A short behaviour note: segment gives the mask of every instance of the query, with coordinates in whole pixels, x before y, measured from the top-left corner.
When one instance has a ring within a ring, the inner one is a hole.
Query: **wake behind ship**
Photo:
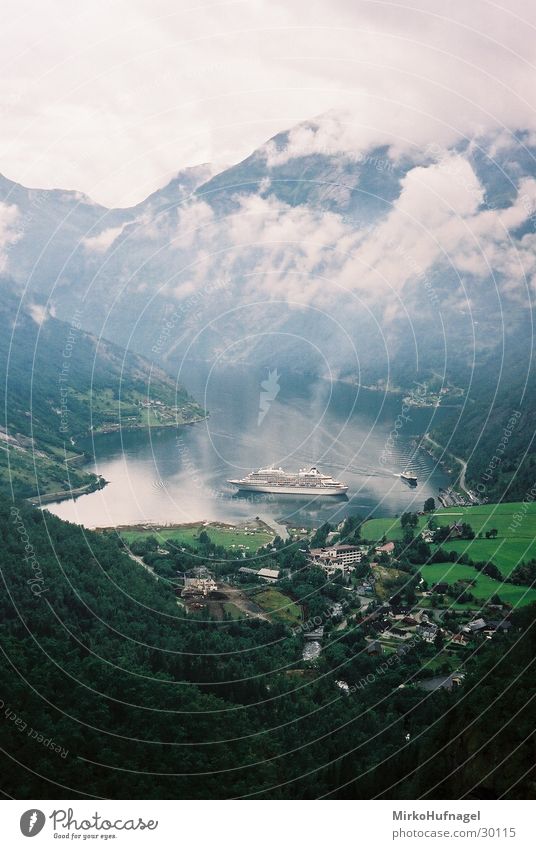
[[[287,472],[280,468],[276,469],[272,467],[253,472],[242,479],[229,480],[228,483],[234,485],[241,491],[252,491],[264,493],[273,493],[293,495],[313,495],[330,496],[343,495],[348,491],[348,486],[328,475],[323,474],[315,466],[308,469],[301,469],[297,473]]]

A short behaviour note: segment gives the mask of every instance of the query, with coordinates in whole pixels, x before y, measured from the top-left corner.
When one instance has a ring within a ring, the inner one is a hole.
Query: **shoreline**
[[[442,453],[443,458],[447,457],[454,461],[460,468],[460,473],[455,475],[455,480],[453,487],[458,488],[469,499],[470,503],[475,505],[480,504],[478,500],[467,486],[466,480],[467,462],[448,451],[447,449],[435,440],[426,432],[423,437],[423,442],[425,441],[437,449]],[[446,459],[436,458],[441,465],[446,465]],[[432,449],[428,449],[430,454],[435,457],[432,451]]]
[[[249,528],[256,524],[257,530],[265,530],[275,535],[276,530],[263,519],[258,517],[249,520],[245,519],[234,523],[217,520],[201,520],[175,523],[171,522],[143,521],[130,524],[121,524],[109,526],[98,526],[93,529],[98,532],[115,531],[132,531],[136,532],[142,530],[153,531],[186,530],[200,528],[210,528],[230,530]]]
[[[101,476],[91,472],[86,473],[91,474],[97,479],[81,486],[67,491],[62,490],[57,492],[37,494],[24,499],[33,506],[40,507],[47,504],[58,503],[69,500],[75,501],[77,498],[104,489],[110,482]],[[175,422],[163,423],[152,425],[145,424],[125,426],[118,425],[105,431],[92,431],[81,439],[88,439],[94,436],[104,436],[120,432],[133,432],[141,430],[155,430],[172,427],[179,428],[196,424],[210,418],[208,414],[179,424]],[[82,461],[91,462],[90,458],[84,452],[76,455],[66,461],[84,465]]]
[[[103,430],[101,429],[92,430],[82,439],[87,439],[93,436],[107,435],[120,432],[132,432],[142,430],[157,430],[160,428],[180,427],[193,425],[206,420],[210,417],[208,413],[204,416],[200,416],[183,422],[169,421],[171,422],[160,422],[156,424],[148,424],[144,423],[125,425],[122,424],[112,425]]]
[[[34,506],[39,507],[46,504],[57,503],[68,500],[74,500],[84,495],[104,489],[109,482],[104,479],[99,477],[97,481],[92,481],[80,487],[75,488],[68,491],[62,491],[50,493],[44,493],[40,495],[32,496],[25,499],[26,501]]]

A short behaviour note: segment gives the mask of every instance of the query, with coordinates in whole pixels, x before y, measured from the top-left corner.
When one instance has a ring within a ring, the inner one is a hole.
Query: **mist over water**
[[[208,420],[191,426],[97,436],[87,448],[95,460],[87,467],[99,473],[110,483],[102,490],[73,500],[47,505],[48,511],[89,528],[149,522],[179,523],[203,520],[233,522],[255,517],[311,526],[327,520],[338,521],[350,514],[385,516],[422,508],[423,501],[449,482],[448,476],[426,452],[416,450],[415,437],[429,430],[441,414],[441,409],[410,407],[409,420],[401,419],[402,397],[282,371],[221,366],[211,369],[207,364],[189,364],[178,377],[209,412]],[[322,471],[349,485],[348,498],[314,498],[252,494],[239,495],[227,481],[271,464],[293,471],[315,464]],[[410,489],[398,476],[407,468],[417,474],[418,486]]]

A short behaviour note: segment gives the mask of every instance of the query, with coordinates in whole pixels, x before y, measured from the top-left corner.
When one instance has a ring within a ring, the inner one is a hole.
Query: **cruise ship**
[[[315,467],[300,470],[296,473],[287,472],[282,469],[270,467],[253,472],[242,479],[229,480],[228,482],[242,491],[252,491],[264,493],[273,493],[293,495],[312,495],[331,496],[344,495],[348,489],[347,485],[336,480],[332,477],[322,473]]]

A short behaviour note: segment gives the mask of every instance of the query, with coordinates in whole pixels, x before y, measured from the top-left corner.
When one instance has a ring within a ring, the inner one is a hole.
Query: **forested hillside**
[[[522,631],[493,642],[497,669],[488,650],[475,660],[465,688],[454,695],[427,693],[409,684],[423,665],[416,646],[398,663],[378,672],[381,660],[368,655],[360,627],[333,634],[316,670],[304,669],[301,659],[302,636],[282,625],[259,621],[204,621],[200,616],[184,614],[165,580],[158,580],[126,555],[114,534],[101,536],[0,496],[2,654],[0,672],[4,792],[16,797],[213,798],[235,797],[288,798],[400,796],[429,792],[435,797],[480,793],[470,785],[497,746],[496,738],[485,744],[518,707],[522,708],[534,690],[531,674],[522,672],[533,649],[534,609],[514,615]],[[511,728],[500,750],[508,756],[508,771],[488,772],[482,792],[525,797],[531,792],[531,773],[527,769],[527,742],[514,751]],[[462,784],[448,777],[454,761],[461,764],[464,757],[473,757]],[[514,739],[522,743],[527,731],[528,708],[515,715]],[[443,744],[461,730],[463,751]],[[336,683],[342,677],[350,689],[344,693]],[[446,781],[436,794],[430,782]]]
[[[445,411],[445,415],[435,427],[433,435],[448,451],[468,461],[467,470],[468,483],[484,501],[522,501],[527,497],[534,499],[533,489],[536,479],[536,453],[534,411],[536,407],[536,376],[533,359],[530,355],[532,327],[528,319],[519,338],[511,338],[504,344],[503,358],[489,358],[476,366],[474,373],[465,375],[463,381],[469,388],[464,405]]]
[[[81,459],[77,443],[92,432],[192,422],[204,413],[186,391],[169,376],[140,357],[82,331],[80,314],[74,314],[70,323],[58,321],[41,306],[23,304],[5,288],[0,306],[0,321],[4,330],[0,337],[0,401],[2,412],[0,427],[0,486],[5,493],[14,490],[16,495],[27,496],[42,493],[68,491],[79,486],[96,484],[94,477],[78,471],[76,464]]]

